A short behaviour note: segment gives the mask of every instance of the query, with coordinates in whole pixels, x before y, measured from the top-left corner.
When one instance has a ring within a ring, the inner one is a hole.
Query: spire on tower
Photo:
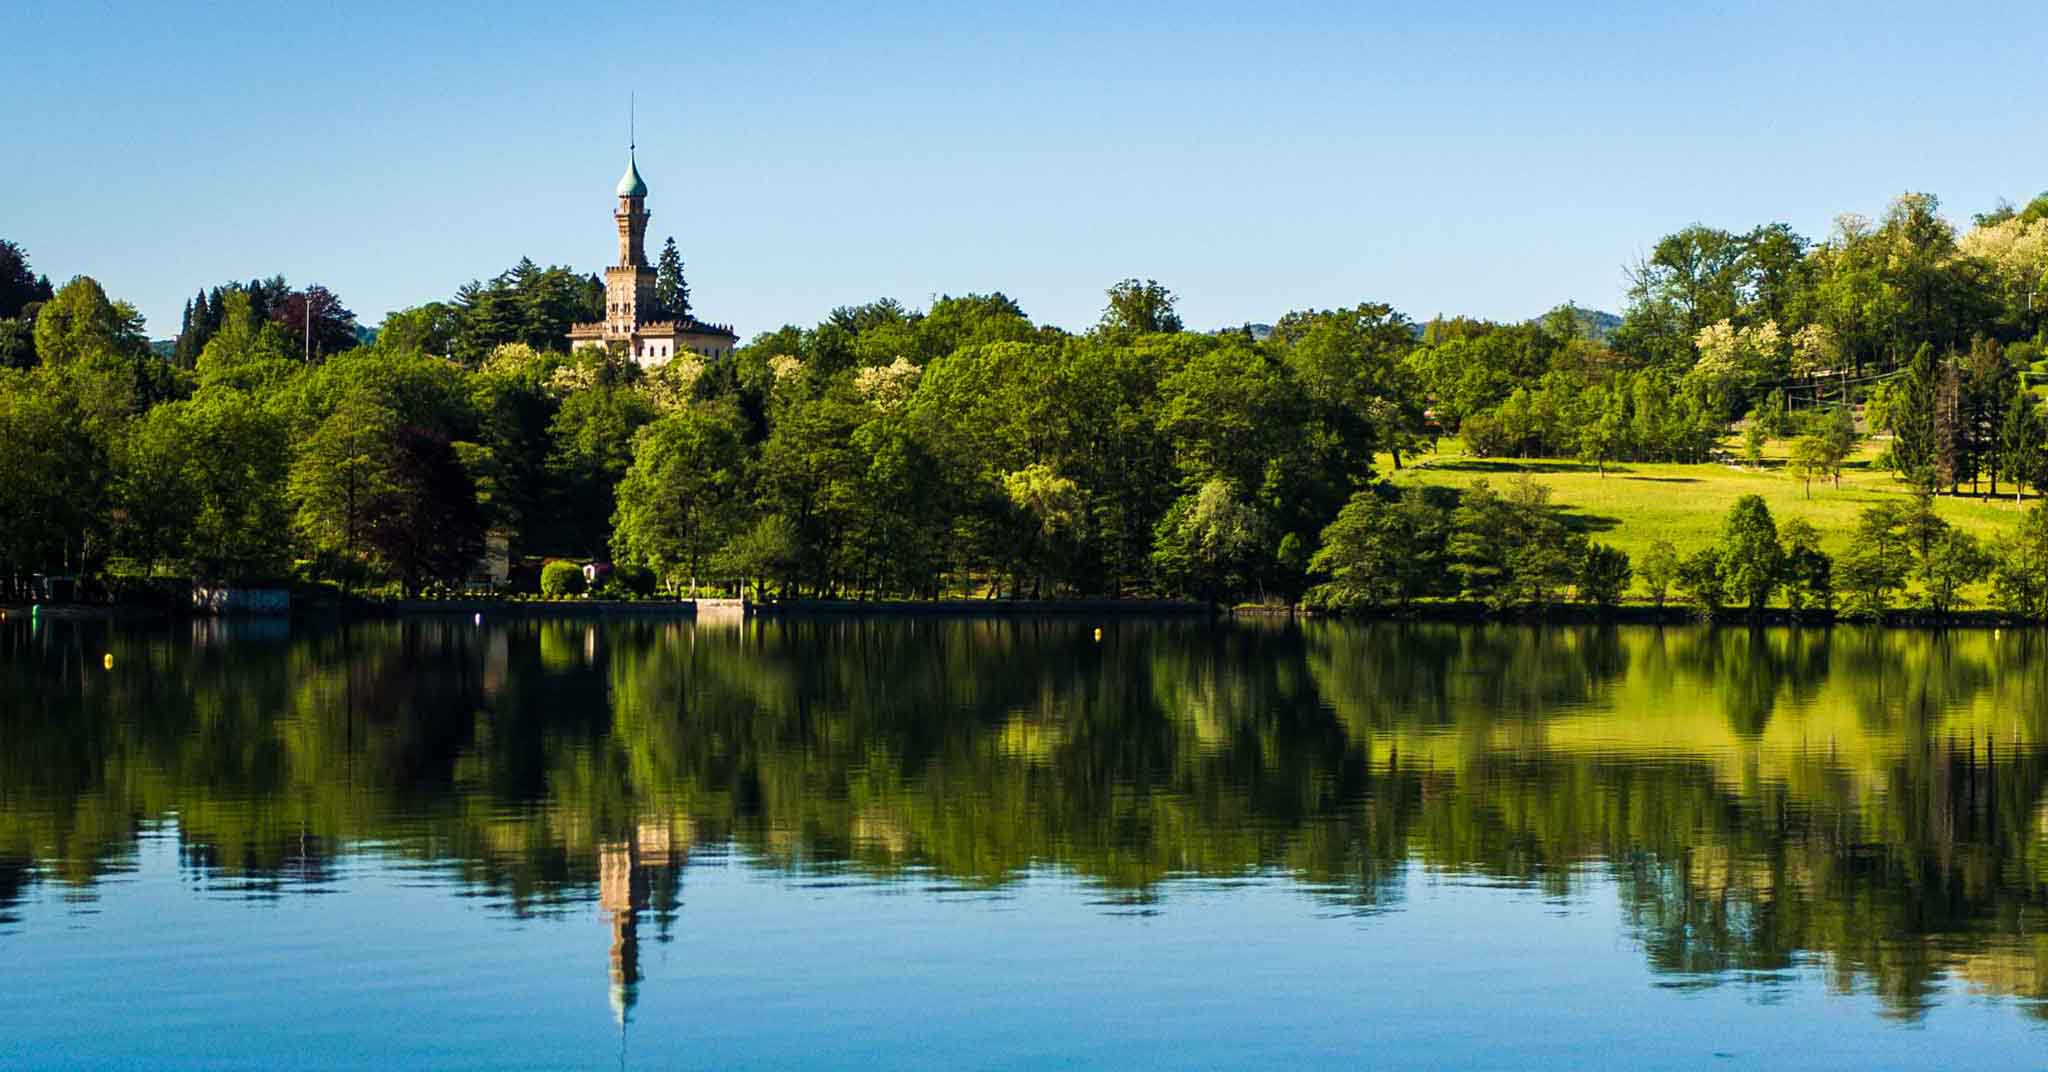
[[[636,150],[636,101],[629,95],[629,168],[617,185],[617,196],[622,198],[631,197],[645,197],[649,190],[637,171]]]

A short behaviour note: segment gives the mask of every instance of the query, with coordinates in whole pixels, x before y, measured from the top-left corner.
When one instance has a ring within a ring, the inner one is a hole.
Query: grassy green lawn
[[[1889,472],[1872,466],[1882,443],[1867,443],[1845,469],[1840,488],[1817,480],[1808,499],[1805,487],[1784,468],[1787,444],[1773,441],[1761,470],[1722,464],[1612,464],[1603,477],[1593,465],[1564,460],[1476,458],[1465,455],[1457,440],[1444,440],[1436,453],[1422,455],[1395,472],[1388,457],[1381,457],[1379,472],[1398,486],[1431,485],[1461,488],[1483,477],[1499,487],[1522,473],[1552,489],[1552,498],[1576,529],[1639,560],[1657,538],[1668,539],[1682,556],[1715,540],[1734,500],[1746,494],[1762,495],[1779,524],[1793,517],[1805,518],[1823,534],[1823,548],[1833,556],[1845,552],[1859,512],[1872,504],[1909,498],[1910,490]],[[2020,513],[2038,500],[2030,493],[2023,505],[2015,505],[2009,492],[1999,499],[1938,495],[1935,504],[1941,517],[1989,542],[2016,525]],[[1739,449],[1732,438],[1726,448]]]

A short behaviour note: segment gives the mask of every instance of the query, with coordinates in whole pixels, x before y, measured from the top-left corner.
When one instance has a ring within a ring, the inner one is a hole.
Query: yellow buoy
[[[110,652],[103,657],[103,665],[106,670],[111,670],[113,666],[113,657]]]

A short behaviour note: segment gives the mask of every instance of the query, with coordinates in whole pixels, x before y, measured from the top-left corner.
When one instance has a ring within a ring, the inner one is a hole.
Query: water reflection
[[[2048,651],[2040,634],[1289,624],[986,622],[473,623],[465,618],[322,629],[206,623],[144,629],[65,621],[0,625],[0,939],[22,927],[16,907],[38,882],[84,895],[133,861],[147,829],[173,831],[190,881],[220,896],[277,897],[333,888],[336,863],[358,852],[411,861],[516,916],[595,904],[608,924],[611,1003],[622,1029],[638,997],[642,941],[669,941],[693,847],[729,848],[755,868],[996,889],[1047,866],[1085,877],[1125,909],[1172,898],[1181,881],[1279,873],[1341,913],[1395,908],[1414,868],[1575,896],[1592,876],[1619,889],[1623,925],[1666,985],[1775,987],[1817,969],[1840,991],[1876,991],[1894,1016],[1917,1017],[1955,987],[2034,1002],[2048,995],[2043,710]]]

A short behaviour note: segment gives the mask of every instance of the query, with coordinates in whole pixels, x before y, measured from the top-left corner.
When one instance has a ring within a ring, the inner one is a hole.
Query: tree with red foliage
[[[329,289],[316,284],[302,290],[288,292],[270,308],[270,316],[291,338],[295,353],[305,354],[312,360],[357,346],[355,317]],[[312,341],[310,348],[306,343],[309,304]]]

